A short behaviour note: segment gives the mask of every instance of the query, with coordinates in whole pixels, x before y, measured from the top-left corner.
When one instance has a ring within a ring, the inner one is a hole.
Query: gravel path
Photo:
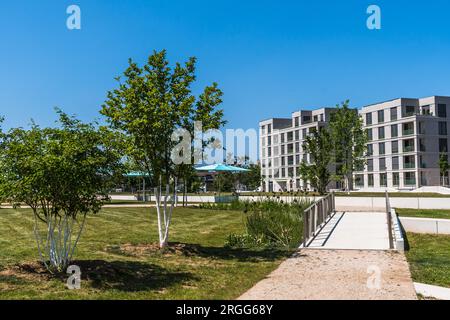
[[[303,249],[294,256],[281,264],[279,268],[239,298],[241,300],[377,300],[416,300],[417,298],[409,270],[409,266],[403,253],[384,251],[348,250]]]

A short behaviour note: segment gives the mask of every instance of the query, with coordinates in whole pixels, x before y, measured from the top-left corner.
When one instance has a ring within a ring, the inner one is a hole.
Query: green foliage
[[[273,247],[294,248],[301,244],[303,212],[310,204],[309,200],[301,199],[293,199],[290,204],[276,198],[270,199],[255,201],[235,201],[230,204],[203,204],[199,206],[204,209],[243,211],[245,215],[245,222],[246,234],[230,234],[226,242],[227,246],[236,248],[253,247]]]
[[[366,161],[364,157],[366,150],[366,144],[368,141],[367,133],[363,130],[363,120],[359,115],[357,109],[351,109],[349,106],[349,99],[340,105],[338,105],[331,115],[330,124],[330,137],[333,144],[334,156],[334,161],[336,165],[337,173],[336,171],[337,180],[345,181],[347,190],[351,188],[352,176],[352,172],[359,170],[364,166]]]
[[[0,193],[13,204],[18,205],[24,203],[34,209],[40,218],[44,220],[49,215],[58,215],[63,214],[74,218],[80,213],[98,212],[103,204],[103,198],[107,197],[108,188],[120,172],[121,164],[121,153],[116,148],[117,137],[105,128],[98,129],[92,124],[85,124],[57,109],[59,117],[60,128],[42,128],[35,124],[28,130],[20,128],[12,129],[4,134],[1,142],[0,167]]]
[[[86,124],[58,110],[60,128],[42,128],[33,123],[30,130],[16,128],[2,134],[0,144],[0,197],[17,206],[25,204],[31,207],[35,218],[35,234],[41,259],[50,271],[62,271],[69,263],[84,225],[84,219],[88,213],[97,213],[107,197],[107,191],[113,184],[121,168],[121,152],[116,147],[121,144],[121,138],[104,128],[98,128],[93,124]],[[79,224],[78,217],[81,213],[82,221],[78,235],[73,232],[73,226]],[[39,229],[39,221],[45,224],[45,236],[41,237]],[[46,259],[50,259],[50,266],[46,264]],[[72,236],[77,238],[72,243]]]
[[[443,152],[440,156],[439,161],[440,174],[442,178],[443,182],[442,180],[443,186],[445,183],[445,176],[447,175],[450,168],[450,166],[448,160],[448,155],[444,153]]]
[[[331,179],[330,167],[332,164],[333,158],[331,150],[333,149],[333,143],[331,139],[329,131],[325,128],[321,128],[320,130],[312,132],[306,139],[304,146],[305,151],[310,154],[311,159],[311,163],[309,164],[303,161],[299,168],[300,174],[305,181],[309,181],[310,185],[321,194],[325,194],[327,185],[330,183]]]
[[[189,131],[192,137],[195,121],[201,121],[205,130],[218,128],[224,124],[223,117],[223,111],[216,109],[222,102],[222,92],[216,83],[206,87],[201,95],[197,99],[192,93],[191,87],[196,79],[195,72],[196,58],[192,57],[183,65],[176,63],[175,67],[171,68],[167,59],[167,53],[164,51],[152,53],[144,67],[140,67],[130,59],[128,68],[123,74],[124,81],[118,78],[119,87],[108,93],[108,98],[102,108],[101,113],[105,116],[112,127],[126,134],[129,139],[126,152],[130,158],[153,177],[153,185],[157,187],[160,176],[167,184],[171,176],[179,175],[188,179],[192,172],[190,164],[176,167],[171,158],[172,151],[179,141],[172,141],[172,135],[176,130],[181,128]]]

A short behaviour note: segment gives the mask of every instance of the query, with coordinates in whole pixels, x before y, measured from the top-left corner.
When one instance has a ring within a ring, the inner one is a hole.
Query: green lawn
[[[410,246],[410,250],[406,252],[406,256],[409,262],[413,279],[416,282],[446,287],[450,287],[450,236],[417,234],[408,233],[407,238]]]
[[[66,276],[50,277],[46,274],[37,274],[35,269],[25,268],[30,264],[36,265],[37,252],[32,233],[32,213],[25,209],[18,210],[0,209],[0,299],[231,299],[236,298],[273,270],[290,254],[286,251],[267,251],[226,249],[223,245],[229,233],[243,233],[243,213],[230,211],[215,211],[195,209],[175,209],[171,233],[172,248],[163,253],[149,246],[136,246],[153,244],[157,241],[156,224],[156,214],[154,209],[142,208],[109,208],[96,215],[88,218],[87,225],[77,250],[74,263],[82,267],[82,290],[71,291],[65,288]],[[125,243],[130,245],[126,251]]]
[[[399,216],[408,217],[430,218],[443,219],[450,219],[450,210],[426,209],[428,210],[422,209],[401,209],[397,208],[396,211]]]

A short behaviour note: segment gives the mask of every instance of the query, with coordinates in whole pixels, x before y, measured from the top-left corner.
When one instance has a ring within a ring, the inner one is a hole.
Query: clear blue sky
[[[43,125],[51,125],[55,118],[53,108],[57,106],[88,121],[96,118],[107,91],[115,87],[114,77],[123,71],[130,56],[141,63],[155,49],[167,49],[171,61],[183,60],[190,56],[198,57],[198,89],[214,81],[218,82],[225,94],[224,110],[231,128],[255,128],[259,120],[272,117],[288,116],[297,109],[333,105],[348,98],[357,106],[402,96],[450,95],[450,2],[446,0],[436,1],[371,1],[357,0],[335,1],[254,1],[220,0],[216,1],[158,0],[70,0],[44,0],[38,1],[2,0],[0,6],[0,113],[6,117],[6,127],[27,125],[31,118]],[[369,4],[378,4],[382,10],[382,31],[371,31],[366,28],[366,10]],[[71,4],[80,5],[82,12],[82,31],[69,31],[66,27],[66,8]]]

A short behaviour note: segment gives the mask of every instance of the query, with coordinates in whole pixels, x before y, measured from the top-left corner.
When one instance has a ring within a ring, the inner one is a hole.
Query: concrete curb
[[[417,294],[419,294],[427,298],[433,298],[441,300],[450,300],[450,288],[441,287],[437,286],[424,284],[420,283],[414,283],[414,286]]]

